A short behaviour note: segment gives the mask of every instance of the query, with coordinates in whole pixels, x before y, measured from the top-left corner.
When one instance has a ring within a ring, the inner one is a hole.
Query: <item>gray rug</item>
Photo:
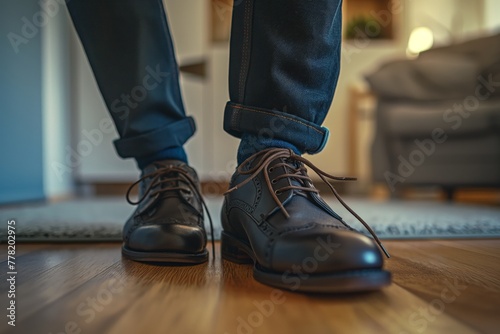
[[[378,202],[368,200],[348,199],[350,206],[367,221],[381,238],[390,239],[456,238],[483,238],[500,237],[500,208],[474,205],[466,205],[426,202],[410,202],[400,201]],[[12,208],[0,208],[0,241],[5,243],[7,220],[16,219],[16,240],[33,242],[54,241],[120,241],[122,225],[134,209],[121,198],[98,198]],[[218,197],[207,199],[210,211],[214,219],[215,237],[219,238],[221,230],[219,216],[222,198]],[[365,233],[363,227],[338,203],[331,199],[327,199],[334,209],[352,226]]]

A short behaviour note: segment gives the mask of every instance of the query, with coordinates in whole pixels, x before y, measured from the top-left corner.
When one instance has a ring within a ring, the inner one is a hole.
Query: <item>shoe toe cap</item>
[[[127,247],[132,250],[148,252],[165,252],[188,253],[200,253],[204,251],[206,244],[206,234],[200,227],[178,224],[163,224],[161,225],[153,225],[141,226],[135,229],[130,235],[127,242]]]
[[[290,233],[277,238],[273,248],[271,264],[273,270],[281,272],[299,270],[303,272],[313,272],[317,274],[370,269],[380,269],[383,265],[383,257],[377,246],[373,240],[357,232],[345,230],[335,230],[329,233],[319,231],[315,233]]]

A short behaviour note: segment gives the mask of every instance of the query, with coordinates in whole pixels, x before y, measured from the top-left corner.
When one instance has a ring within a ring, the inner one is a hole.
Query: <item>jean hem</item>
[[[191,117],[186,117],[183,119],[167,125],[154,131],[143,134],[135,137],[125,138],[121,138],[114,141],[114,145],[118,155],[122,158],[139,158],[153,155],[168,148],[175,147],[180,147],[184,145],[190,137],[192,137],[196,130],[195,120]]]
[[[268,139],[279,139],[290,143],[299,149],[303,153],[315,154],[321,151],[325,146],[329,136],[329,130],[316,124],[291,114],[276,110],[272,110],[239,104],[229,101],[226,105],[224,116],[224,130],[228,133],[240,139],[243,133],[248,133]]]

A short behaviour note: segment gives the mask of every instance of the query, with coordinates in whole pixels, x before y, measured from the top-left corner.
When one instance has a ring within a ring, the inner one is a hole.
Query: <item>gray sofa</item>
[[[376,116],[376,132],[372,152],[372,167],[374,181],[385,183],[395,195],[405,186],[441,186],[451,198],[456,187],[500,187],[500,34],[445,47],[428,50],[412,61],[408,59],[389,62],[366,78],[378,98]]]

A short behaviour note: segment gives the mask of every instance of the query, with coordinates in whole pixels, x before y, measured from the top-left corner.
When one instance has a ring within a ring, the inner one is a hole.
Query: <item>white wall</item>
[[[487,30],[499,32],[500,30],[500,0],[484,0],[484,26]]]
[[[483,0],[423,0],[415,1],[408,1],[409,18],[408,23],[409,31],[416,27],[423,26],[430,28],[433,32],[436,45],[447,44],[454,42],[458,42],[463,39],[480,31],[483,26]]]
[[[56,162],[65,162],[65,147],[71,143],[71,128],[69,91],[69,40],[68,31],[69,17],[65,5],[60,5],[52,8],[57,8],[57,13],[52,16],[42,30],[42,104],[44,189],[45,195],[49,198],[67,195],[73,191],[73,174],[71,170],[63,170],[61,166],[57,166]],[[46,2],[39,2],[43,5],[58,3]]]

